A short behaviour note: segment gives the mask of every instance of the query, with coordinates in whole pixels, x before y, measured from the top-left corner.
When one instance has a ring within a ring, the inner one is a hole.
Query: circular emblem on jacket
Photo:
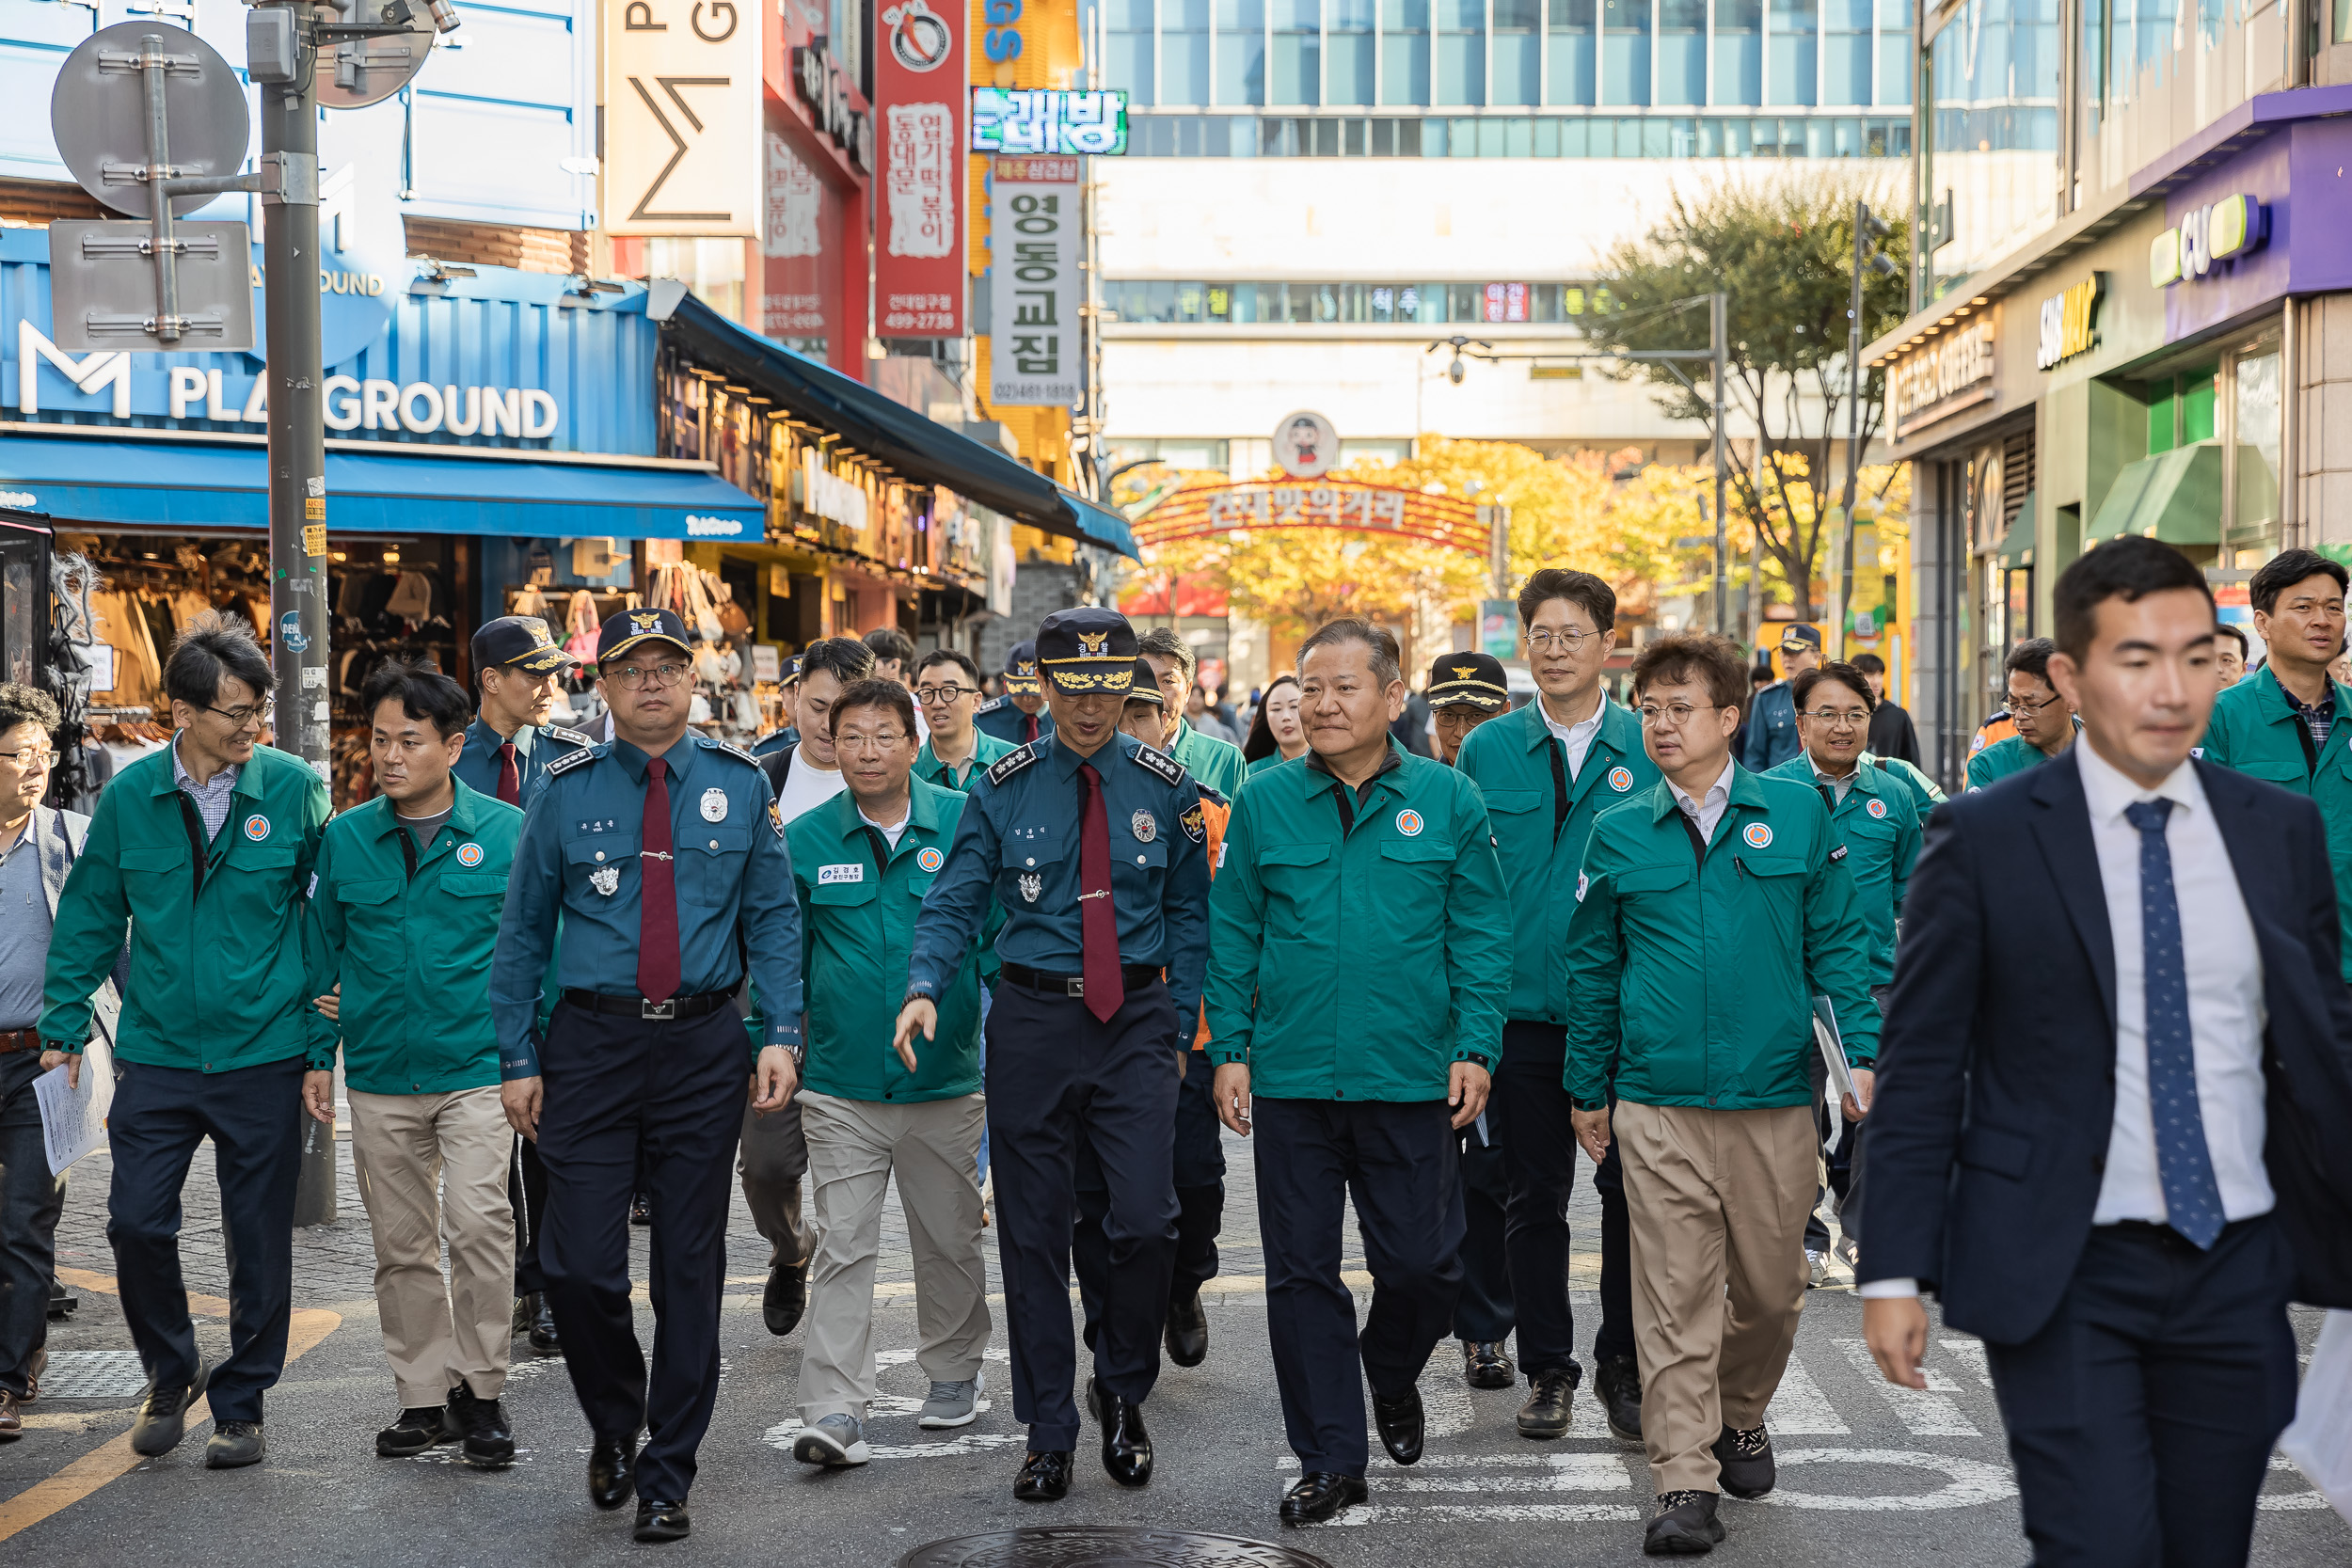
[[[1884,800],[1874,798],[1867,802],[1865,809],[1871,817],[1884,819],[1889,812]]]
[[[1633,783],[1633,777],[1629,768],[1621,765],[1612,768],[1607,776],[1607,782],[1613,792],[1623,793],[1629,791]]]
[[[458,847],[453,855],[458,863],[469,868],[478,866],[484,859],[484,849],[478,843],[469,842]]]
[[[723,822],[728,814],[729,801],[726,792],[722,788],[714,786],[706,790],[700,798],[699,807],[701,815],[706,821],[715,823]]]
[[[918,851],[916,863],[920,870],[926,873],[937,873],[944,863],[944,856],[941,850],[934,847],[926,847]]]
[[[1768,824],[1761,822],[1752,822],[1742,832],[1742,839],[1752,848],[1764,848],[1772,844],[1773,837],[1772,832]]]
[[[1417,836],[1422,832],[1423,822],[1420,813],[1408,808],[1399,812],[1395,819],[1395,824],[1399,832],[1407,837]]]
[[[242,829],[248,839],[257,843],[263,841],[268,837],[271,831],[271,824],[265,816],[256,814],[246,819]]]

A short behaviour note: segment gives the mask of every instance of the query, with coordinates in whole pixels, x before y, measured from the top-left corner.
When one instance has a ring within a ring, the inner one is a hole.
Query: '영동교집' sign
[[[1070,182],[1046,182],[1039,177],[1061,172],[1048,159],[1006,160],[1028,178],[1010,180],[1004,163],[991,182],[990,402],[1000,406],[1069,406],[1080,396],[1080,188],[1075,182],[1075,160],[1068,161]]]

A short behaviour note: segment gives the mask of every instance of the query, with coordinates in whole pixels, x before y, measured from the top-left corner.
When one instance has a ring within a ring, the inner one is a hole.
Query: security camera
[[[461,25],[461,20],[452,0],[427,0],[427,7],[437,30],[443,34],[453,32]]]

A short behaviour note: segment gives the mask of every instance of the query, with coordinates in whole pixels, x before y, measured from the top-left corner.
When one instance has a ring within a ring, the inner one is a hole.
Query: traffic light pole
[[[331,769],[327,667],[326,501],[318,232],[318,119],[310,5],[294,6],[299,68],[293,82],[262,86],[261,144],[266,170],[263,227],[271,597],[269,635],[273,653],[276,746],[310,765],[325,781]],[[294,1221],[298,1226],[330,1223],[336,1215],[334,1130],[306,1116]]]

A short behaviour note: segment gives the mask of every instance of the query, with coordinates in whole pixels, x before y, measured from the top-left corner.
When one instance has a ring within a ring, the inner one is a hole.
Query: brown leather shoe
[[[20,1406],[23,1402],[19,1395],[0,1388],[0,1442],[12,1442],[21,1437],[24,1429]]]

